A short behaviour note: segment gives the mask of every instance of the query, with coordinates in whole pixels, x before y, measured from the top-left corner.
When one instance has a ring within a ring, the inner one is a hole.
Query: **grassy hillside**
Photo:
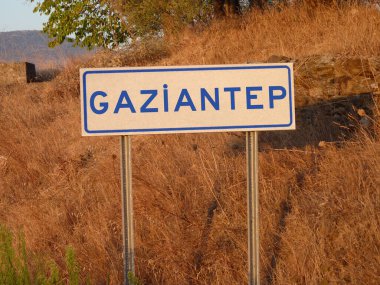
[[[29,256],[29,272],[37,271],[39,259],[52,260],[65,272],[65,251],[70,244],[76,252],[83,278],[89,276],[94,284],[121,284],[122,270],[121,208],[119,170],[119,139],[115,137],[83,138],[80,134],[79,67],[92,66],[155,65],[237,63],[265,60],[273,54],[299,59],[295,69],[296,79],[296,96],[308,96],[309,92],[297,92],[311,83],[299,74],[310,55],[329,54],[338,58],[355,57],[363,60],[380,57],[380,12],[372,8],[352,6],[341,10],[328,9],[285,8],[281,11],[270,11],[248,15],[242,20],[229,19],[198,31],[186,31],[180,36],[173,35],[169,43],[149,42],[125,54],[98,54],[91,62],[73,63],[52,82],[18,86],[0,87],[0,222],[16,233],[23,231]],[[320,136],[319,125],[328,126],[327,122],[302,121],[297,132],[275,135],[261,134],[260,165],[261,284],[380,284],[380,219],[380,152],[378,106],[375,101],[369,131],[352,118],[349,136],[341,136],[330,128],[323,129],[334,138],[329,142],[315,142]],[[136,240],[136,274],[143,284],[243,284],[247,282],[246,176],[244,134],[217,133],[203,134],[133,136],[133,179]],[[371,80],[377,80],[380,70],[372,68]]]

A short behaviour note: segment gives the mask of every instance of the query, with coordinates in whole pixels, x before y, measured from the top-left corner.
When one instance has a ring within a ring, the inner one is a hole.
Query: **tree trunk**
[[[225,3],[225,11],[226,16],[232,16],[238,14],[239,14],[240,10],[240,5],[239,0],[226,0]]]
[[[218,18],[225,16],[224,9],[224,2],[226,1],[222,0],[214,0],[214,15]]]
[[[265,4],[265,0],[250,0],[249,3],[249,7],[253,8],[253,7],[255,8],[264,9]]]
[[[226,16],[228,17],[239,14],[240,12],[240,5],[239,0],[214,0],[214,12],[216,17],[221,17]]]

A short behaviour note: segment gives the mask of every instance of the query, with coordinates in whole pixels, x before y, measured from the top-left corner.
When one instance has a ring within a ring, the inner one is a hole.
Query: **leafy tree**
[[[265,0],[149,0],[28,0],[37,3],[34,11],[49,16],[48,21],[44,24],[43,31],[49,35],[52,39],[49,46],[53,47],[67,40],[77,45],[91,49],[98,46],[103,47],[114,48],[121,44],[126,43],[129,39],[143,38],[147,36],[167,34],[173,31],[177,31],[185,25],[191,25],[208,22],[213,18],[235,15],[241,13],[241,2],[245,2],[252,6],[263,8]]]
[[[125,17],[127,29],[133,37],[143,37],[149,35],[156,35],[162,31],[166,32],[177,31],[181,26],[202,22],[206,22],[210,19],[212,12],[212,6],[210,5],[210,1],[200,0],[116,0],[110,0],[113,7],[114,7]]]
[[[43,31],[49,35],[52,39],[48,46],[53,47],[66,41],[72,42],[76,45],[91,49],[95,47],[106,47],[113,48],[122,43],[126,42],[129,36],[119,15],[111,9],[110,4],[104,0],[43,0],[44,1],[29,0],[37,3],[34,12],[47,15],[49,18],[43,27]]]
[[[160,34],[165,30],[175,30],[184,25],[207,21],[211,17],[212,11],[211,6],[208,0],[179,0],[175,1],[171,0],[28,0],[37,3],[34,12],[47,15],[49,20],[44,24],[43,31],[49,35],[52,39],[49,46],[53,47],[64,42],[66,40],[80,46],[89,48],[102,47],[114,48],[132,38],[139,38],[147,36]]]

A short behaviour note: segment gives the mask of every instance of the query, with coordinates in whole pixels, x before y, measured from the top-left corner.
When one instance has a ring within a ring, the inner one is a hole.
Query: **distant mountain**
[[[49,48],[48,45],[49,40],[48,36],[40,31],[15,31],[11,32],[0,32],[0,61],[6,62],[19,61],[27,61],[36,64],[36,69],[41,69],[55,67],[64,64],[69,59],[85,55],[90,53],[87,49],[76,47],[72,47],[71,43],[66,42],[61,45],[54,48]]]

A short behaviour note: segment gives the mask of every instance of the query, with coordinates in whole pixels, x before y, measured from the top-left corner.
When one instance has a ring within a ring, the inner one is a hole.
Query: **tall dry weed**
[[[104,282],[108,275],[112,284],[119,284],[122,280],[120,192],[118,151],[119,143],[118,138],[81,138],[77,100],[51,96],[29,88],[25,94],[17,93],[17,105],[15,94],[1,97],[2,113],[0,117],[0,155],[7,158],[1,169],[0,192],[0,220],[16,230],[22,229],[25,233],[27,247],[35,252],[51,257],[63,268],[66,247],[71,244],[78,254],[78,261],[83,267],[82,276],[91,276],[95,283]],[[133,177],[136,236],[136,255],[137,275],[146,284],[241,284],[246,282],[246,192],[244,148],[231,147],[232,137],[228,134],[209,134],[205,135],[178,135],[135,137],[133,141]],[[295,281],[301,284],[350,280],[356,284],[376,284],[378,267],[375,249],[378,245],[379,180],[379,142],[369,139],[339,147],[328,146],[322,149],[311,147],[287,150],[268,149],[260,154],[260,191],[262,280],[264,284],[287,284]],[[353,269],[364,263],[359,275]]]
[[[380,49],[379,31],[380,21],[380,11],[372,6],[354,5],[344,6],[340,8],[325,6],[318,6],[312,9],[304,5],[299,6],[285,6],[280,9],[271,9],[263,13],[255,10],[244,17],[233,20],[229,19],[215,22],[206,30],[199,32],[187,31],[174,47],[172,56],[161,61],[160,64],[168,65],[183,64],[210,64],[241,63],[266,60],[272,55],[280,55],[292,58],[298,58],[318,54],[338,54],[348,56],[378,56]]]

